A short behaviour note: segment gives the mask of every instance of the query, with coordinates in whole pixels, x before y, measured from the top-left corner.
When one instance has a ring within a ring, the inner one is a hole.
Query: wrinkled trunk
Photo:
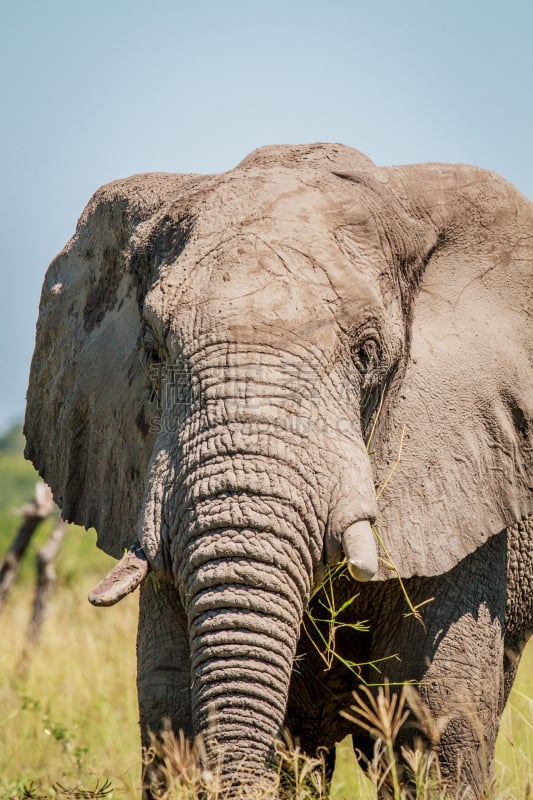
[[[255,562],[250,555],[204,565],[191,575],[192,590],[188,602],[191,644],[192,690],[192,710],[197,732],[203,735],[215,768],[221,767],[223,775],[233,778],[246,771],[263,772],[266,763],[274,761],[273,741],[281,735],[292,665],[303,608],[304,587],[297,585],[302,582],[287,575],[279,566],[266,561],[261,551],[270,546],[266,537],[260,536],[256,544]],[[254,531],[224,531],[235,537],[242,534],[253,536]]]
[[[260,493],[251,478],[239,488],[234,482],[231,491],[214,492],[210,497],[197,500],[185,518],[186,526],[174,539],[177,583],[188,618],[191,650],[192,712],[196,731],[204,737],[215,769],[221,768],[224,776],[233,780],[245,771],[264,772],[265,764],[274,760],[273,742],[281,735],[291,672],[301,622],[312,579],[311,545],[303,508],[295,510],[288,498],[281,498],[280,465],[278,461],[264,472],[278,487],[278,491],[271,487],[271,494]],[[211,487],[226,476],[231,465],[223,461],[217,475],[211,474],[207,482]],[[202,495],[200,469],[192,492]]]
[[[316,425],[335,409],[334,392],[328,392],[329,406],[318,390],[303,392],[302,383],[284,378],[281,369],[268,361],[259,378],[250,375],[249,354],[244,352],[244,367],[233,366],[232,381],[221,382],[229,367],[202,364],[200,394],[173,430],[166,430],[152,464],[140,541],[151,561],[172,573],[188,619],[191,659],[191,699],[194,730],[204,737],[213,769],[221,768],[226,782],[238,782],[238,773],[268,774],[268,764],[274,762],[274,742],[282,733],[291,672],[303,614],[315,571],[323,559],[324,538],[333,518],[341,525],[369,517],[374,497],[369,469],[362,467],[360,484],[347,487],[346,451],[355,452],[354,438],[331,428],[318,430]],[[303,376],[309,384],[309,366]]]

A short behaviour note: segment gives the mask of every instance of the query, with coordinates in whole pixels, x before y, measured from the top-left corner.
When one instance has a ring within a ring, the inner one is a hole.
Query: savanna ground
[[[57,563],[58,583],[45,624],[41,641],[30,654],[25,651],[25,636],[32,605],[35,552],[51,531],[52,520],[43,524],[24,562],[19,578],[0,614],[0,798],[89,797],[99,794],[128,800],[139,797],[139,750],[135,680],[136,594],[110,609],[95,609],[85,600],[88,593],[114,562],[95,548],[93,534],[71,528]],[[490,796],[502,800],[520,800],[533,795],[533,640],[523,657],[515,686],[505,711],[497,745],[495,786]],[[5,551],[21,520],[17,511],[32,496],[35,476],[30,466],[22,461],[18,436],[0,438],[0,556]],[[375,790],[356,768],[350,745],[346,742],[340,744],[332,794],[334,800],[353,798],[375,799]]]

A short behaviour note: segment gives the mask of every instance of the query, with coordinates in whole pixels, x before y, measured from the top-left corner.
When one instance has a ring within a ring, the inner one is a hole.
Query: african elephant
[[[438,747],[444,777],[455,785],[459,760],[461,785],[477,797],[490,769],[499,718],[531,623],[532,555],[528,476],[531,370],[528,359],[528,283],[533,250],[532,204],[499,176],[468,166],[427,164],[379,169],[363,154],[339,144],[262,147],[221,175],[142,174],[112,183],[96,192],[81,217],[75,234],[48,269],[42,295],[25,421],[26,453],[51,487],[66,519],[96,529],[98,546],[122,562],[91,595],[95,604],[111,604],[141,583],[138,640],[138,688],[143,742],[168,719],[189,738],[202,733],[210,763],[220,762],[224,782],[233,787],[236,775],[273,776],[273,744],[286,724],[310,754],[352,732],[357,749],[368,752],[364,731],[339,715],[362,679],[373,683],[415,681],[435,717],[445,719]],[[345,555],[354,581],[342,581],[337,591],[357,595],[347,614],[369,623],[367,633],[344,628],[337,648],[359,664],[382,659],[379,677],[362,665],[359,679],[338,661],[327,671],[301,626],[314,588]],[[470,704],[480,725],[450,709],[453,695]],[[424,622],[407,615],[402,585],[419,609]]]

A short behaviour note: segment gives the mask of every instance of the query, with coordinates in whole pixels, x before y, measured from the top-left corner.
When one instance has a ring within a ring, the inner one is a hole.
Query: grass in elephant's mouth
[[[336,659],[360,679],[362,664],[345,659],[340,653],[336,645],[337,634],[341,630],[347,628],[355,632],[365,632],[369,630],[367,623],[363,621],[351,622],[343,621],[342,617],[357,598],[356,592],[338,606],[336,599],[336,585],[343,580],[351,580],[347,572],[346,561],[328,569],[320,585],[315,588],[306,611],[303,624],[309,639],[324,662],[326,669],[331,669]]]
[[[341,630],[346,629],[356,632],[368,632],[370,629],[367,621],[349,621],[346,614],[359,595],[356,590],[339,603],[337,599],[339,585],[345,581],[349,587],[357,587],[348,572],[346,560],[327,569],[321,583],[314,589],[304,616],[303,624],[309,639],[329,671],[335,662],[340,663],[363,683],[362,667],[369,667],[376,675],[376,681],[366,684],[375,686],[382,684],[380,665],[384,662],[398,657],[393,653],[385,658],[366,663],[355,662],[344,657],[336,645],[337,635]],[[373,526],[374,535],[385,557],[383,561],[387,570],[394,572],[401,588],[406,604],[406,616],[413,615],[423,625],[420,609],[434,599],[430,597],[416,605],[411,601],[400,574],[379,534],[377,527]],[[341,591],[339,596],[344,597],[346,593]]]
[[[358,596],[356,589],[338,604],[337,596],[345,597],[346,592],[337,592],[340,582],[348,582],[349,587],[357,587],[348,572],[346,560],[344,561],[328,568],[319,585],[315,587],[306,610],[303,624],[309,638],[328,670],[336,662],[340,663],[364,684],[361,667],[369,667],[376,675],[376,681],[365,684],[374,686],[382,684],[380,664],[385,661],[396,658],[396,654],[391,654],[386,658],[363,664],[344,657],[336,645],[337,635],[342,629],[348,629],[354,632],[366,632],[370,629],[366,621],[352,621],[346,618],[346,614]],[[382,567],[394,576],[398,582],[405,600],[406,606],[405,616],[413,615],[423,626],[425,624],[419,610],[435,598],[430,597],[415,605],[410,598],[400,573],[375,524],[372,528],[378,549],[381,553],[380,560]],[[396,459],[382,484],[377,490],[377,499],[383,494],[392,476],[400,463],[405,433],[405,427],[401,433]],[[380,400],[366,444],[367,453],[372,456],[372,441],[382,405],[383,395]]]

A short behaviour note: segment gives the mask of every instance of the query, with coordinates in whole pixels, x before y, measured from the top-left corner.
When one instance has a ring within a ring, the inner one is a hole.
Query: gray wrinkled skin
[[[370,583],[339,582],[339,602],[358,592],[346,615],[347,621],[370,620],[369,633],[340,632],[339,653],[361,663],[385,657],[379,677],[363,666],[361,677],[370,682],[414,680],[442,727],[437,748],[451,787],[461,760],[461,786],[478,796],[489,774],[499,719],[531,624],[532,550],[528,479],[532,392],[528,315],[533,233],[531,204],[500,177],[472,167],[431,164],[379,169],[359,152],[340,145],[317,144],[260,148],[229,172],[214,176],[140,175],[102,187],[83,212],[76,233],[49,268],[43,289],[26,413],[27,454],[52,488],[66,519],[97,528],[99,547],[118,558],[138,541],[152,570],[141,586],[138,643],[138,686],[143,742],[167,720],[191,737],[202,733],[213,764],[220,760],[228,785],[241,767],[258,776],[272,776],[273,744],[286,724],[310,755],[325,745],[332,769],[334,743],[351,731],[356,747],[369,754],[372,743],[341,715],[359,681],[338,663],[327,672],[301,626],[312,588],[346,550],[353,574],[367,581],[377,568],[368,525],[378,519],[380,535],[415,604],[434,598],[422,608],[423,625],[409,615],[398,582],[383,565]],[[97,596],[103,605],[118,598],[112,574]],[[137,569],[132,555],[116,575],[121,586]],[[469,723],[465,703],[482,724]]]

